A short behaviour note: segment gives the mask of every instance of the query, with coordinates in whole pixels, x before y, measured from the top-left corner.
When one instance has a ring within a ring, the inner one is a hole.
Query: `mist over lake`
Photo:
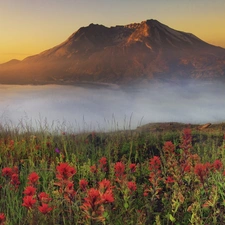
[[[122,88],[115,86],[79,86],[47,85],[40,86],[24,85],[0,85],[0,125],[10,124],[16,126],[19,124],[28,124],[33,127],[37,127],[41,124],[45,124],[67,128],[73,127],[73,131],[94,130],[109,130],[135,128],[140,125],[152,122],[169,122],[202,123],[211,122],[213,123],[225,121],[225,91],[223,83],[218,83],[189,81],[184,84],[168,83],[156,83],[142,87]]]

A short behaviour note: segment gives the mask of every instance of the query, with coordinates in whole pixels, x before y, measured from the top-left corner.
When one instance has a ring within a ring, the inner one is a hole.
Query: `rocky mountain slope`
[[[36,55],[27,58],[21,61],[15,60],[0,65],[0,83],[28,84],[26,83],[39,84],[54,83],[71,84],[83,82],[94,82],[124,84],[147,82],[154,80],[177,80],[193,78],[204,79],[218,79],[225,80],[225,49],[211,45],[201,40],[193,34],[175,30],[155,20],[149,20],[139,23],[131,24],[124,26],[106,27],[102,25],[91,24],[87,27],[82,27],[68,38],[65,42],[53,48]]]

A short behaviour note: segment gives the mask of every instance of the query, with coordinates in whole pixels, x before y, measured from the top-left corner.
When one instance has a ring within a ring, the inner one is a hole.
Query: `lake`
[[[28,125],[35,128],[44,127],[47,125],[52,128],[65,130],[72,129],[76,132],[95,130],[100,130],[104,131],[122,129],[132,129],[150,122],[176,122],[195,123],[218,122],[225,121],[225,91],[224,84],[218,83],[201,82],[191,81],[182,85],[167,83],[156,83],[142,87],[122,88],[115,86],[81,86],[45,85],[41,86],[25,85],[0,85],[0,123],[12,126],[23,126]]]

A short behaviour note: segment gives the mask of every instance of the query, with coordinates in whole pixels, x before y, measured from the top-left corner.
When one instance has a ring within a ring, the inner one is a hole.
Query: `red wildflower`
[[[185,163],[182,167],[183,167],[183,171],[186,172],[190,172],[191,170],[191,165],[190,167],[189,163]]]
[[[149,169],[150,171],[155,170],[159,170],[160,166],[161,166],[161,162],[160,157],[156,156],[154,156],[154,157],[150,159],[149,165]]]
[[[44,214],[46,214],[50,212],[50,210],[51,212],[53,208],[51,207],[48,206],[50,205],[43,203],[42,204],[42,205],[38,207],[39,211]]]
[[[35,172],[31,172],[33,173],[30,173],[28,177],[29,183],[31,185],[36,185],[39,179],[39,175]]]
[[[56,176],[59,180],[66,180],[74,175],[76,172],[75,168],[70,166],[68,163],[60,163],[56,168],[56,169],[58,173]]]
[[[212,167],[216,170],[220,170],[223,166],[222,162],[221,161],[217,159],[217,161],[216,159],[212,165]]]
[[[7,177],[11,177],[11,176],[13,172],[11,168],[7,167],[6,167],[2,169],[2,175]]]
[[[5,213],[0,213],[0,225],[4,225],[5,220],[6,222],[6,218],[4,214]]]
[[[33,196],[26,196],[23,198],[23,202],[22,206],[24,206],[29,209],[33,207],[33,206],[36,202],[36,199],[33,198]]]
[[[103,171],[107,171],[107,158],[106,157],[102,157],[99,161],[100,165],[100,167]]]
[[[82,191],[86,190],[86,188],[88,184],[88,183],[85,179],[81,179],[79,182],[79,186]]]
[[[38,196],[39,200],[43,203],[47,203],[46,204],[51,201],[51,197],[50,199],[49,196],[47,193],[43,192],[41,192]]]
[[[182,138],[182,142],[180,146],[181,150],[182,148],[186,154],[188,154],[190,149],[191,149],[192,145],[192,140],[191,129],[189,128],[187,128],[183,130]]]
[[[32,196],[35,195],[36,191],[36,190],[37,189],[32,186],[27,186],[24,191],[23,193],[28,196]]]
[[[165,154],[173,154],[175,149],[175,148],[174,144],[170,141],[168,141],[164,143],[163,150]]]
[[[176,181],[172,178],[174,177],[168,176],[166,179],[165,183],[168,184],[170,183],[174,183]]]
[[[137,164],[133,163],[129,165],[129,167],[132,173],[134,173],[136,170],[136,165]]]
[[[207,166],[208,166],[208,164],[204,164],[198,163],[200,164],[196,164],[194,170],[195,173],[198,177],[199,175],[199,178],[202,184],[204,183],[204,180],[205,178],[208,174],[209,170]]]
[[[112,191],[113,190],[110,190],[106,191],[102,196],[103,201],[104,199],[104,203],[110,203],[114,202],[114,197]]]
[[[101,192],[105,192],[105,191],[110,189],[111,187],[111,185],[110,180],[104,179],[103,180],[99,182],[99,189]]]
[[[127,185],[130,191],[133,192],[137,190],[137,187],[135,182],[131,181],[127,183]]]
[[[69,202],[74,200],[74,196],[76,195],[76,191],[74,190],[74,186],[73,182],[71,182],[69,181],[66,186],[64,192],[64,197],[68,202],[69,200]]]
[[[82,208],[85,209],[90,209],[94,210],[95,206],[103,203],[103,201],[100,194],[99,190],[92,188],[88,191],[88,195],[85,199],[84,197],[84,202]]]
[[[11,184],[15,186],[17,188],[18,187],[20,183],[19,179],[19,175],[14,173],[13,175],[12,173],[11,180]]]
[[[99,167],[104,166],[107,164],[107,158],[106,157],[102,157],[99,161],[100,165],[101,166]]]
[[[120,177],[124,175],[125,169],[125,164],[124,164],[121,162],[117,162],[114,167],[115,172],[116,176],[116,177]]]
[[[90,165],[90,171],[93,173],[97,173],[97,169],[96,165],[92,165],[91,167]]]

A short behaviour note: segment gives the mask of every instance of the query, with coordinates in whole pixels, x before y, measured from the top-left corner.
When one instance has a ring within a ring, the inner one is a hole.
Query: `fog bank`
[[[206,82],[189,81],[182,84],[168,83],[156,83],[143,87],[122,88],[114,87],[101,87],[97,86],[87,87],[50,85],[42,86],[30,86],[0,85],[0,123],[4,125],[8,123],[16,125],[20,123],[28,123],[35,127],[45,123],[59,125],[61,124],[64,128],[73,127],[74,131],[93,130],[109,130],[135,128],[140,125],[152,122],[173,122],[196,123],[204,123],[209,122],[213,123],[225,121],[225,89],[223,83],[215,82],[214,83]]]

